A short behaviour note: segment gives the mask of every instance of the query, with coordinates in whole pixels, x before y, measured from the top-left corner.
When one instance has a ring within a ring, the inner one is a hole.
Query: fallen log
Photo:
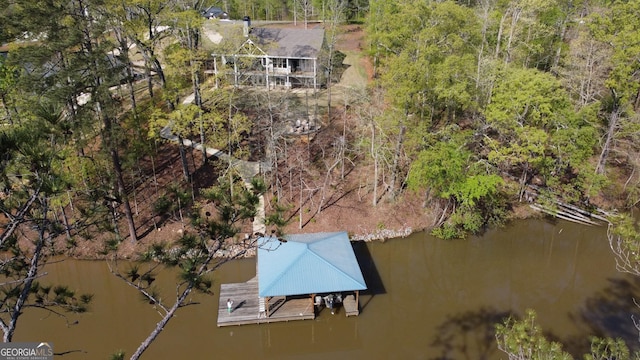
[[[594,226],[592,225],[600,226],[601,224],[593,221],[587,218],[582,215],[578,215],[570,213],[565,211],[559,210],[552,210],[544,207],[538,204],[531,204],[530,207],[534,209],[559,218],[565,220],[588,226]]]
[[[588,211],[578,207],[577,206],[562,202],[558,200],[553,201],[558,205],[563,207],[574,211],[584,215],[587,216],[592,216],[592,213]]]

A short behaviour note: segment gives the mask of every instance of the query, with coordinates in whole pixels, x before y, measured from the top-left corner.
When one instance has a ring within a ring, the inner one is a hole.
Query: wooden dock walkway
[[[302,320],[315,318],[315,310],[310,298],[294,299],[274,298],[270,299],[270,316],[266,318],[266,314],[260,312],[260,308],[258,292],[258,279],[255,277],[245,283],[221,284],[218,311],[218,319],[217,323],[218,327],[236,325],[267,323],[285,321]],[[232,310],[230,314],[227,309],[227,301],[229,298],[233,301]]]

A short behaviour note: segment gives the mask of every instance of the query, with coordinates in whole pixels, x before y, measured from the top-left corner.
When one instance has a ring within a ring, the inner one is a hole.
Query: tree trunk
[[[69,222],[69,220],[65,211],[64,206],[60,206],[60,208],[62,215],[63,222],[65,229],[65,233],[68,241],[70,241],[72,240],[71,229]]]
[[[480,81],[481,73],[482,65],[481,67],[485,41],[486,43],[486,34],[487,26],[486,21],[487,23],[486,17],[488,17],[488,14],[486,14],[487,9],[485,9],[485,14],[484,13],[485,21],[483,21],[482,32],[482,41],[480,45],[480,50],[479,48],[477,57],[476,82],[476,88],[477,90],[480,86]]]
[[[152,52],[153,59],[152,63],[157,75],[160,80],[160,84],[163,89],[166,88],[166,78],[163,70],[159,60],[157,58]]]
[[[197,29],[189,29],[187,31],[188,42],[191,53],[189,61],[189,64],[191,71],[193,92],[195,105],[201,110],[198,116],[200,120],[199,125],[199,129],[200,141],[202,148],[203,162],[206,163],[208,159],[208,156],[205,144],[205,138],[204,127],[202,121],[202,116],[203,104],[201,94],[201,84],[199,64],[198,60],[194,59],[193,54],[198,51],[199,43],[199,34]]]
[[[135,120],[137,121],[138,117],[137,112],[137,104],[136,100],[134,83],[133,78],[134,75],[131,66],[128,66],[129,79],[128,80],[129,97],[131,102],[132,108],[132,112]]]
[[[406,127],[402,124],[401,124],[395,151],[393,163],[391,171],[390,190],[388,195],[391,200],[395,199],[395,191],[398,174],[399,161],[403,143],[405,131],[406,131]]]
[[[477,55],[476,74],[476,89],[487,88],[487,83],[482,82],[487,76],[483,76],[482,71],[484,70],[483,61],[485,57],[485,47],[487,47],[487,57],[491,56],[489,46],[487,39],[487,34],[490,24],[490,16],[492,9],[492,5],[490,0],[485,0],[480,2],[481,6],[479,9],[481,13],[480,17],[482,22],[481,32],[482,38],[479,50]],[[476,102],[482,106],[486,106],[490,98],[487,91],[480,90],[476,92],[475,98]],[[421,111],[423,112],[426,106],[421,106]],[[499,39],[496,48],[499,49]],[[498,32],[502,32],[501,28]]]
[[[200,110],[198,115],[199,121],[199,128],[200,142],[202,147],[203,161],[205,164],[208,159],[207,149],[205,143],[205,136],[204,127],[202,121],[202,115],[203,105],[201,95],[201,90],[200,77],[199,73],[196,68],[192,73],[192,79],[194,95],[194,101],[196,105]],[[192,69],[197,66],[193,60],[191,62]]]
[[[513,12],[512,17],[511,28],[510,26],[509,36],[506,47],[505,63],[507,63],[511,62],[511,49],[516,30],[517,25],[522,10],[518,8],[516,8]]]
[[[47,200],[44,200],[43,219],[39,226],[38,240],[33,251],[33,256],[30,262],[29,269],[26,275],[23,287],[10,313],[11,317],[9,324],[3,327],[3,342],[11,342],[14,334],[18,318],[22,313],[22,309],[31,292],[31,289],[38,272],[39,264],[42,251],[45,241],[45,233],[47,226],[47,217],[48,209]]]
[[[374,165],[373,188],[373,194],[372,205],[375,207],[377,204],[377,200],[378,194],[377,196],[378,184],[378,157],[377,153],[375,149],[375,123],[372,119],[371,128],[371,154],[374,161]]]
[[[342,23],[342,15],[345,5],[343,1],[330,3],[331,11],[331,18],[330,20],[331,24],[329,30],[328,48],[327,77],[327,116],[329,122],[332,122],[331,112],[332,90],[332,81],[331,81],[333,70],[333,58],[335,50],[335,46],[337,41],[337,33],[339,24]]]
[[[324,204],[326,199],[325,196],[326,189],[328,185],[331,174],[331,173],[336,166],[340,163],[340,160],[337,160],[327,169],[327,173],[326,173],[324,182],[321,189],[321,196],[317,212],[317,214],[320,214],[323,209]]]
[[[528,163],[525,163],[521,177],[519,183],[520,183],[519,196],[519,202],[521,202],[524,194],[526,190],[527,179],[528,175],[529,165]]]
[[[120,49],[122,60],[126,67],[127,79],[127,84],[129,92],[129,96],[131,103],[133,116],[137,121],[137,104],[135,95],[134,80],[134,71],[132,62],[130,60],[128,50],[129,52],[129,45],[127,41],[127,37],[123,34],[120,28],[116,27],[114,30]]]
[[[178,135],[178,139],[179,151],[182,165],[183,169],[183,173],[185,180],[185,181],[190,182],[190,173],[187,159],[184,147],[183,139],[182,137]]]
[[[588,104],[593,100],[595,91],[593,90],[594,86],[594,79],[596,71],[596,66],[597,60],[595,59],[595,55],[597,50],[595,47],[595,43],[593,39],[591,39],[588,44],[588,48],[586,52],[586,57],[584,65],[584,69],[582,73],[585,74],[585,77],[580,77],[580,84],[579,89],[580,99],[580,103],[583,107]]]
[[[4,229],[0,237],[0,246],[2,246],[7,239],[12,236],[17,228],[23,221],[24,216],[30,211],[31,207],[35,201],[38,197],[40,192],[40,187],[38,187],[35,193],[31,195],[27,201],[22,207],[10,221],[10,222]]]
[[[152,48],[146,45],[142,42],[135,38],[131,37],[130,36],[130,40],[134,42],[139,49],[141,49],[141,53],[145,61],[145,66],[147,70],[147,75],[148,86],[149,92],[151,97],[153,97],[153,83],[152,78],[150,73],[150,69],[153,69],[158,77],[162,88],[166,88],[166,78],[160,62],[154,52]]]
[[[119,156],[117,149],[113,148],[111,150],[111,154],[116,180],[118,195],[124,206],[125,214],[127,220],[130,236],[133,243],[137,242],[136,228],[132,212],[127,193],[126,192],[123,176],[123,173]]]
[[[165,315],[162,320],[158,322],[155,328],[152,332],[141,344],[137,349],[130,359],[135,360],[139,359],[161,332],[174,315],[177,310],[181,307],[184,301],[191,292],[193,285],[186,288],[174,304]]]
[[[121,165],[113,132],[114,130],[114,121],[104,107],[110,105],[112,101],[111,94],[108,89],[104,89],[104,80],[101,76],[102,70],[98,62],[94,60],[92,64],[92,71],[95,101],[95,108],[97,116],[103,121],[103,145],[110,152],[112,163],[116,178],[116,185],[118,194],[125,207],[125,212],[129,226],[130,234],[133,242],[137,241],[133,219],[130,206],[126,195]],[[95,39],[91,38],[91,30],[94,20],[90,15],[86,4],[80,0],[78,10],[81,16],[85,16],[85,24],[83,44],[85,53],[94,58],[101,55],[94,48],[94,43]]]
[[[151,166],[152,164],[153,181],[155,190],[155,194],[158,195],[159,193],[158,182],[155,164],[155,158],[154,156],[150,156]]]
[[[554,69],[558,67],[561,58],[562,50],[567,29],[567,19],[563,19],[561,23],[561,29],[559,37],[560,42],[556,51],[556,52],[552,66]]]
[[[501,41],[503,32],[504,30],[504,22],[506,19],[508,12],[504,12],[506,13],[501,17],[499,25],[496,43],[495,56],[496,60],[499,57]]]
[[[598,174],[603,174],[605,169],[606,160],[617,126],[618,118],[619,120],[620,111],[619,107],[617,103],[617,99],[615,99],[616,105],[615,103],[614,108],[611,113],[610,118],[606,139],[601,152],[596,168],[595,173]]]
[[[147,88],[150,98],[154,98],[153,83],[151,72],[151,70],[149,64],[146,64],[145,67],[145,72],[147,83]]]
[[[303,190],[302,169],[302,163],[300,160],[299,182],[300,180],[299,206],[299,229],[302,229],[303,223]]]
[[[345,104],[343,118],[342,146],[341,149],[341,163],[342,161],[341,168],[341,179],[344,180],[345,172],[345,158],[346,142],[347,144],[346,138],[347,116],[348,118],[347,110],[349,106],[348,101],[348,92],[344,92],[345,100]]]

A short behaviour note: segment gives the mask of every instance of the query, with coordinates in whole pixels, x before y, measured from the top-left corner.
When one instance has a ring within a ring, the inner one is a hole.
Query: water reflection
[[[438,351],[438,355],[431,358],[436,360],[453,359],[479,359],[477,360],[489,359],[494,352],[495,333],[494,328],[496,323],[500,323],[505,318],[510,315],[506,312],[501,312],[492,308],[482,308],[476,311],[470,311],[463,313],[449,316],[446,320],[437,327],[435,338],[430,345],[434,351]]]
[[[605,228],[592,228],[561,222],[555,223],[534,220],[519,222],[505,228],[490,231],[482,237],[458,241],[442,241],[423,234],[381,243],[354,244],[369,289],[360,296],[362,310],[360,316],[347,318],[340,312],[334,316],[324,310],[316,320],[222,328],[216,328],[217,296],[193,295],[200,304],[182,309],[143,357],[149,359],[208,359],[215,357],[230,359],[262,358],[323,359],[331,358],[372,359],[498,359],[506,357],[495,348],[493,325],[508,315],[520,316],[528,308],[536,309],[541,327],[551,336],[562,342],[577,357],[588,350],[587,335],[618,336],[637,346],[637,334],[630,317],[637,310],[631,297],[640,295],[639,279],[618,273],[608,247]],[[62,281],[81,291],[95,293],[91,313],[69,317],[70,322],[79,321],[76,325],[32,310],[24,314],[15,337],[16,341],[49,341],[54,343],[56,352],[82,350],[66,355],[64,359],[99,359],[122,348],[129,355],[154,327],[160,316],[130,288],[110,274],[105,264],[100,262],[66,261],[46,268],[51,281]],[[255,261],[249,259],[226,264],[214,276],[214,292],[222,283],[246,281],[255,275]],[[171,296],[173,274],[166,274],[155,281],[169,291],[164,296]]]
[[[589,333],[598,336],[607,336],[623,339],[631,348],[640,350],[640,344],[638,340],[638,330],[633,326],[631,326],[631,314],[635,314],[635,318],[638,318],[639,309],[631,300],[640,293],[640,279],[634,278],[627,279],[613,278],[608,280],[608,286],[587,298],[583,306],[574,314],[570,317],[575,321],[584,324],[587,328]],[[582,352],[586,351],[584,344],[583,345]],[[578,347],[574,344],[571,345]]]

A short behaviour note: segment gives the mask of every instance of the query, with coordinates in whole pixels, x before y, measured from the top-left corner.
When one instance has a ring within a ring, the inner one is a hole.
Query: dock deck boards
[[[346,316],[358,316],[359,314],[358,304],[356,303],[354,295],[349,295],[344,298],[343,302],[343,306],[345,311]]]
[[[269,317],[260,313],[259,307],[258,284],[258,279],[255,277],[245,283],[221,284],[220,292],[217,327],[236,325],[266,323],[297,320],[314,319],[315,317],[314,307],[309,299],[289,299],[282,303],[273,298],[270,302],[271,312]],[[231,314],[227,309],[227,299],[231,299],[233,303]]]

